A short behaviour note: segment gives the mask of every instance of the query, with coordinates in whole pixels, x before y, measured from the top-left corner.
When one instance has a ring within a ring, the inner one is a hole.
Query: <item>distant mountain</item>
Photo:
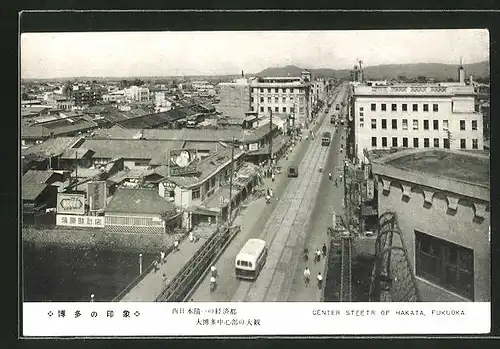
[[[366,79],[395,79],[400,76],[411,77],[416,77],[421,76],[432,77],[439,80],[453,79],[457,79],[457,73],[458,65],[451,64],[429,63],[417,63],[415,64],[397,64],[370,66],[363,67],[364,75]],[[302,68],[293,65],[289,65],[284,67],[277,67],[267,68],[255,75],[260,76],[300,76],[301,72],[305,69],[309,70],[313,76],[336,77],[336,78],[345,79],[350,77],[350,69],[346,69],[338,70],[327,68],[312,69]],[[485,78],[489,77],[489,61],[477,62],[479,63],[464,64],[467,79],[470,75],[477,78]]]

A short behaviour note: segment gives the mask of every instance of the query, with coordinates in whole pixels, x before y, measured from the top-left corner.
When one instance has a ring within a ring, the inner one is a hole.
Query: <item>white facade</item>
[[[473,87],[462,84],[455,84],[451,86],[446,86],[439,84],[428,84],[420,85],[406,84],[386,86],[369,86],[362,84],[354,87],[354,113],[355,123],[354,127],[357,158],[364,161],[363,149],[379,149],[395,147],[426,148],[474,149],[483,150],[483,119],[481,113],[475,111],[475,100]]]
[[[132,86],[131,87],[124,90],[125,94],[125,96],[128,100],[133,101],[140,102],[149,101],[150,97],[150,93],[148,88],[144,87]]]
[[[271,112],[276,113],[288,114],[294,116],[296,121],[296,126],[304,125],[310,121],[311,115],[311,107],[313,97],[311,91],[311,84],[300,77],[267,77],[254,80],[251,84],[250,111],[258,112],[258,117],[269,116]]]

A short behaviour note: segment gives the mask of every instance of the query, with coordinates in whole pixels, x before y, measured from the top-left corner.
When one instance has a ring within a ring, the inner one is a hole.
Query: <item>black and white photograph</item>
[[[20,35],[20,134],[22,225],[22,301],[26,303],[100,303],[175,302],[179,303],[226,302],[349,303],[491,302],[490,222],[490,43],[487,29],[392,30],[46,32]]]

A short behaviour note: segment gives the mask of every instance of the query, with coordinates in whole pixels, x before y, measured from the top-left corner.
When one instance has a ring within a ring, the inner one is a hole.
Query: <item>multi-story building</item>
[[[365,84],[359,84],[354,87],[353,102],[355,147],[354,152],[359,160],[364,160],[363,150],[397,147],[410,148],[440,148],[468,150],[473,149],[483,150],[483,119],[481,114],[475,106],[475,99],[474,86],[466,85],[464,80],[465,74],[463,67],[459,67],[459,83],[417,84],[399,84],[379,86],[369,86]]]
[[[311,74],[307,71],[303,71],[300,77],[259,77],[252,81],[250,85],[251,89],[250,100],[250,111],[256,112],[259,117],[268,117],[271,112],[276,113],[288,114],[295,119],[296,126],[307,125],[311,120],[313,95],[312,91]]]
[[[394,238],[392,246],[404,247],[409,261],[408,267],[415,276],[416,285],[422,301],[428,302],[435,301],[439,302],[468,301],[487,302],[491,300],[490,199],[490,160],[487,155],[471,152],[443,149],[408,149],[391,153],[378,150],[367,152],[375,180],[375,191],[378,202],[378,212],[381,217],[388,213],[394,214],[400,231],[398,238]],[[398,267],[404,265],[401,259],[394,257],[391,266],[392,287],[395,291],[404,282],[404,275]]]
[[[124,89],[125,97],[130,101],[142,102],[149,101],[150,97],[150,92],[148,88],[146,87],[131,86],[130,88]]]
[[[102,99],[103,90],[95,87],[83,85],[73,85],[71,92],[71,96],[72,100],[76,106],[86,106],[86,105],[90,106],[94,105],[97,101]]]
[[[250,104],[251,86],[250,88],[251,81],[243,77],[230,83],[221,83],[218,85],[220,90],[219,95],[220,101],[216,108],[222,115],[231,117],[236,119],[241,120],[241,124],[245,119],[246,113],[250,111],[251,103]]]

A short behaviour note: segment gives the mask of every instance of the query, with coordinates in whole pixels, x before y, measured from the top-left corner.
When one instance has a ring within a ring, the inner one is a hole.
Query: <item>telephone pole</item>
[[[231,162],[230,166],[231,168],[230,175],[229,196],[228,217],[229,226],[231,225],[232,209],[232,187],[233,183],[234,165],[234,153],[235,139],[233,136],[231,143],[232,147],[231,148]]]
[[[344,206],[347,218],[347,225],[350,220],[350,218],[348,212],[348,205],[349,205],[347,201],[347,161],[344,161],[344,175],[343,173],[344,181]]]
[[[272,167],[272,159],[273,155],[272,151],[273,139],[272,133],[273,129],[272,116],[272,110],[270,110],[269,134],[270,138],[269,145],[269,169],[273,168]]]

